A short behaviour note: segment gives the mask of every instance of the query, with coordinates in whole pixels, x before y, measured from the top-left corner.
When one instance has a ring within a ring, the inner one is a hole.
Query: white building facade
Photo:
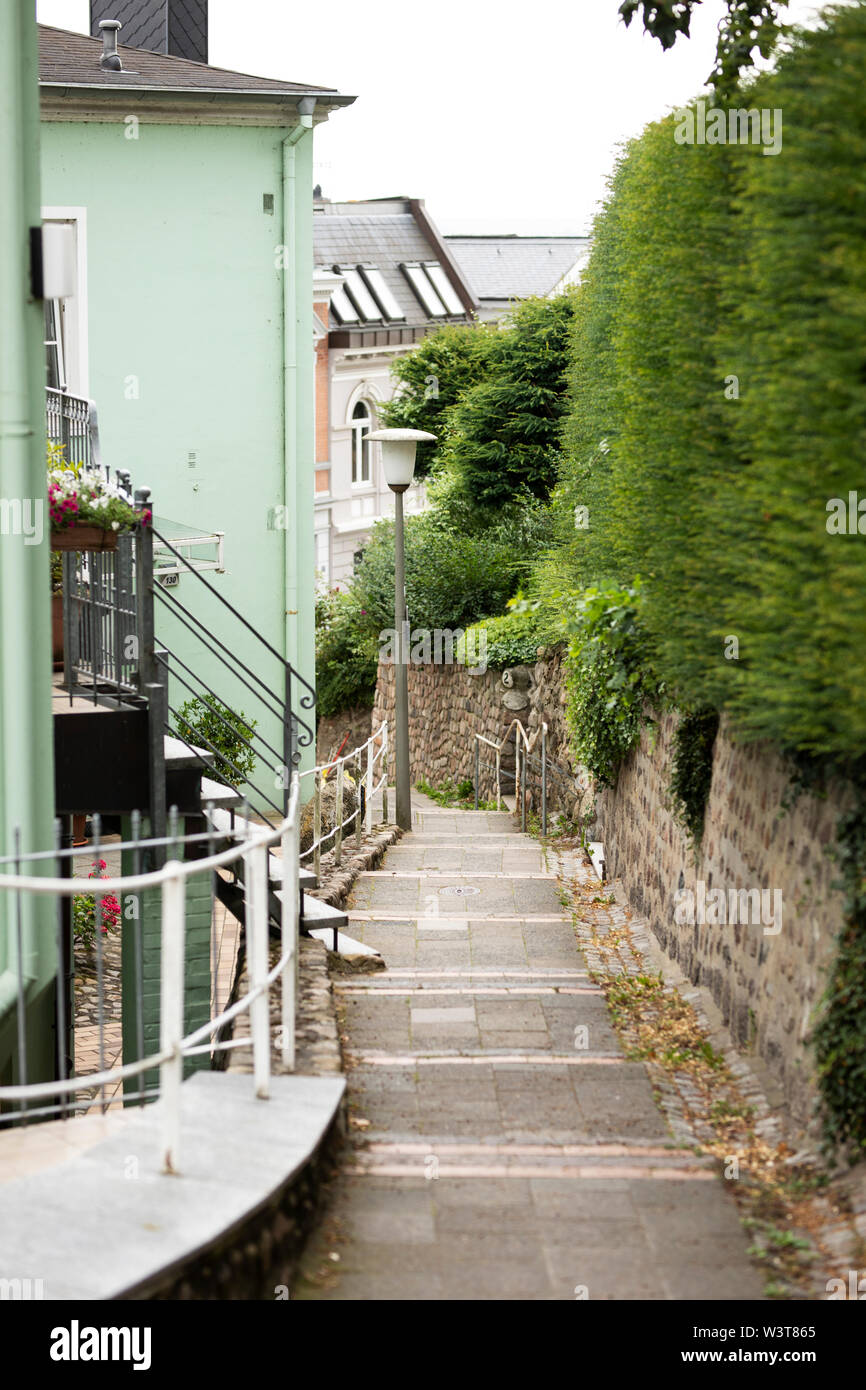
[[[392,362],[413,350],[426,334],[446,323],[470,323],[476,316],[478,307],[466,280],[419,199],[400,198],[336,204],[318,197],[314,203],[316,403],[315,515],[316,567],[320,587],[344,587],[377,519],[393,514],[393,497],[383,479],[379,447],[366,437],[381,425],[380,408],[393,394]],[[413,484],[404,501],[408,512],[424,508],[424,483]]]

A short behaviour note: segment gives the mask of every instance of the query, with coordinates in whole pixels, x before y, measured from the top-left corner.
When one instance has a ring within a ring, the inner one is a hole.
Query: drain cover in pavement
[[[472,886],[447,886],[439,890],[440,895],[451,896],[464,896],[475,895],[481,892],[479,888]]]

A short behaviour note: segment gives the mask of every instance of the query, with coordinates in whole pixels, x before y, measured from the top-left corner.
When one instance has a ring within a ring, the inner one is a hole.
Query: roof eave
[[[40,83],[40,102],[42,114],[67,115],[71,118],[95,107],[107,112],[117,110],[128,112],[130,94],[144,107],[140,114],[195,114],[196,108],[210,115],[217,108],[225,107],[227,112],[243,104],[248,110],[270,113],[277,123],[284,123],[287,115],[297,113],[298,103],[305,98],[315,97],[314,125],[324,122],[332,112],[349,106],[358,98],[331,90],[319,90],[313,87],[287,91],[252,89],[191,88],[132,84],[110,86],[104,82],[82,83],[42,79]]]

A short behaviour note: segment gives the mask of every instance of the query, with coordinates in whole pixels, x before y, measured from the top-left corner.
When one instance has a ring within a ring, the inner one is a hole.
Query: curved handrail
[[[499,743],[478,732],[474,734],[475,748],[475,801],[477,809],[479,798],[479,744],[482,743],[494,749],[496,756],[496,799],[497,811],[501,806],[501,755],[514,732],[516,761],[515,774],[515,797],[518,793],[518,785],[522,775],[521,802],[521,827],[526,830],[526,802],[525,773],[528,757],[540,737],[542,745],[542,833],[546,834],[547,817],[546,800],[546,737],[549,729],[546,721],[542,721],[530,737],[519,718],[513,717]]]
[[[203,1039],[216,1035],[232,1019],[258,1005],[251,1026],[257,1096],[266,1097],[270,1070],[270,1031],[267,991],[295,960],[298,923],[297,862],[300,792],[299,775],[292,776],[286,817],[277,825],[248,833],[227,849],[193,860],[172,859],[152,871],[115,878],[79,879],[0,873],[0,891],[67,897],[86,894],[100,900],[108,894],[162,888],[161,988],[163,1001],[160,1050],[130,1062],[96,1072],[13,1086],[0,1086],[0,1100],[22,1105],[21,1118],[28,1118],[27,1102],[66,1097],[85,1090],[104,1087],[160,1068],[160,1090],[164,1099],[163,1144],[164,1172],[177,1172],[180,1123],[180,1096],[183,1062]],[[190,1033],[183,1035],[184,883],[195,875],[213,873],[240,860],[245,860],[248,899],[247,934],[251,985],[242,997]],[[284,881],[281,958],[267,971],[268,914],[267,901],[267,851],[279,841],[292,883]],[[290,969],[291,987],[283,990],[283,1060],[293,1062],[293,1043],[285,1037],[288,1025],[294,1035],[294,971]],[[215,1051],[235,1044],[216,1042]]]
[[[322,845],[333,840],[336,865],[341,862],[343,832],[355,821],[357,843],[360,844],[361,828],[361,810],[360,805],[346,817],[342,817],[343,801],[343,779],[346,766],[354,761],[360,767],[366,752],[366,768],[360,773],[365,795],[365,828],[368,834],[372,828],[372,801],[377,791],[383,788],[383,814],[387,821],[387,779],[388,721],[384,720],[377,730],[363,743],[348,753],[300,773],[300,779],[312,776],[314,780],[313,804],[314,808],[313,838],[309,847],[300,854],[301,862],[313,856],[314,872],[319,873]],[[335,813],[339,818],[336,824],[324,834],[322,833],[321,794],[324,775],[337,768]],[[376,763],[382,759],[382,773],[377,782],[374,777]]]

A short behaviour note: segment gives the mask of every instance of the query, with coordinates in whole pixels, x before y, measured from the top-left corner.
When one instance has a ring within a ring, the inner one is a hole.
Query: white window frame
[[[74,239],[76,274],[76,293],[60,303],[60,315],[63,338],[64,369],[68,391],[74,395],[90,399],[89,373],[87,254],[87,208],[82,206],[44,206],[41,211],[42,222],[71,224]]]
[[[369,434],[374,428],[374,418],[370,403],[366,398],[361,397],[353,403],[350,423],[351,437],[351,482],[353,489],[371,489],[373,485],[373,472],[372,445],[364,440],[365,433]],[[359,405],[365,409],[365,417],[360,417],[356,415]],[[360,470],[356,467],[360,453]],[[367,477],[362,477],[366,465]],[[362,476],[356,477],[358,470]]]

